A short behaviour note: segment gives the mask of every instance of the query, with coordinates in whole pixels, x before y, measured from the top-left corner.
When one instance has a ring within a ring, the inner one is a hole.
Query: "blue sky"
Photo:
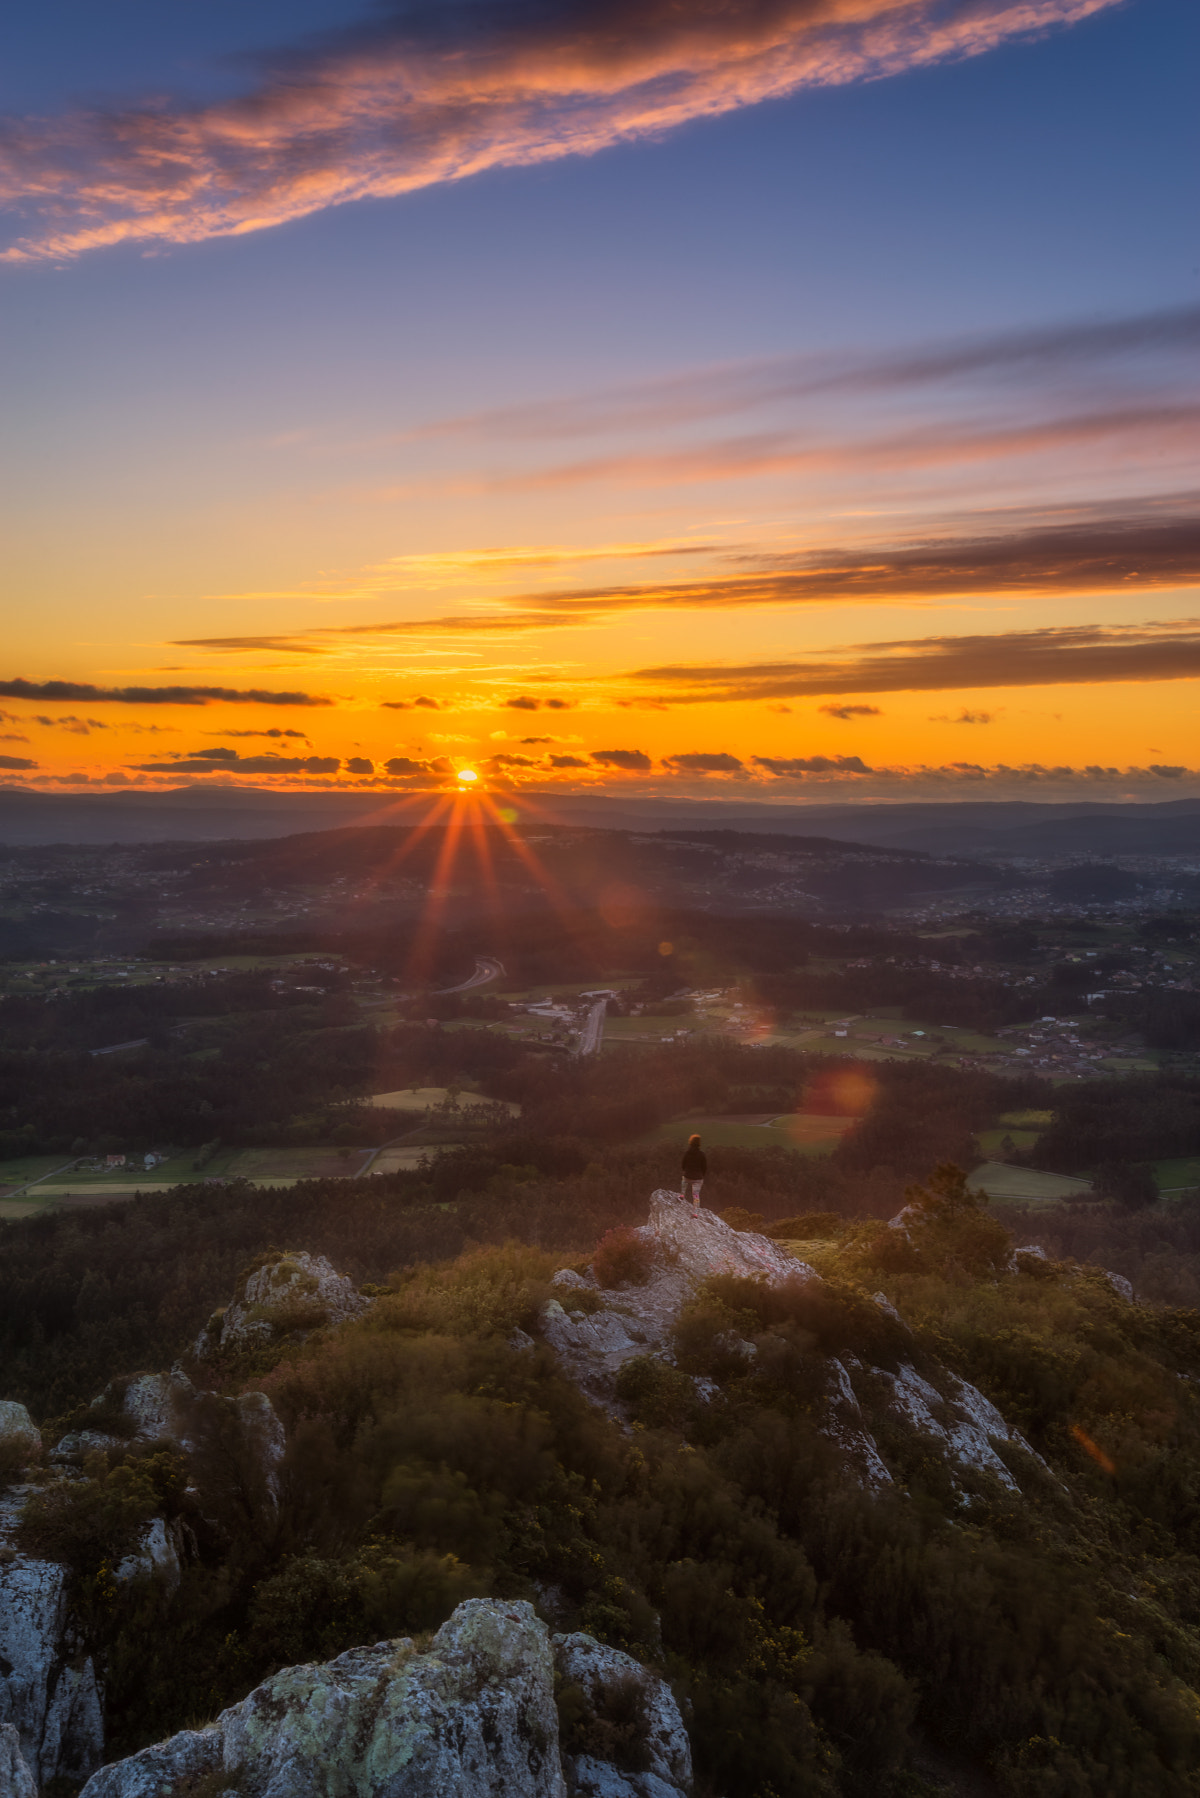
[[[0,268],[6,422],[3,461],[13,647],[26,674],[114,684],[166,668],[263,678],[333,654],[311,631],[497,610],[521,600],[527,580],[454,559],[549,544],[578,558],[544,578],[573,591],[631,581],[650,552],[659,574],[686,577],[700,545],[725,567],[843,548],[866,530],[909,543],[936,530],[956,541],[999,507],[1028,523],[1048,494],[1099,519],[1190,492],[1185,417],[1163,416],[1195,376],[1187,342],[1005,377],[969,375],[914,400],[877,385],[860,400],[796,402],[786,454],[728,467],[783,424],[778,408],[724,421],[710,407],[656,435],[624,417],[603,430],[529,408],[644,387],[652,412],[666,383],[798,358],[844,366],[936,347],[1178,313],[1200,301],[1194,88],[1198,14],[1182,0],[1135,0],[1062,23],[1063,8],[1033,0],[1036,33],[998,26],[988,49],[883,74],[840,47],[839,81],[763,98],[751,81],[747,103],[584,154],[506,167],[507,142],[527,145],[542,127],[524,114],[480,173],[340,205],[244,205],[237,235],[226,235],[210,196],[174,204],[164,232],[124,236],[149,165],[116,156],[106,122],[155,114],[173,130],[245,94],[278,102],[281,69],[344,69],[348,43],[367,68],[403,13],[312,4],[46,5],[7,15],[0,37],[10,243],[34,247]],[[1084,624],[1116,630],[1191,618],[1199,608],[1177,562],[1065,597],[1050,581],[1016,602],[975,585],[964,597],[878,595],[871,605],[695,611],[650,603],[563,655],[553,625],[514,663],[507,638],[458,704],[470,711],[525,668],[542,681],[609,680],[611,726],[623,678],[685,646],[709,665],[753,649],[772,661],[887,641]],[[502,76],[559,48],[607,10],[462,8],[456,42],[496,55],[510,16],[526,31]],[[432,671],[451,686],[465,678],[459,644],[435,651],[415,633],[405,646],[356,637],[339,706]],[[1142,718],[1177,708],[1173,755],[1185,760],[1190,677],[1123,695],[1130,764],[1144,762]],[[1019,462],[973,442],[1027,427],[1061,448]],[[928,731],[906,715],[887,751],[887,766],[926,765]],[[834,443],[841,484],[796,456],[804,433]],[[952,428],[968,447],[927,474],[924,443]],[[913,441],[911,468],[880,475],[878,442]],[[661,473],[662,455],[704,457],[718,440],[703,478]],[[971,9],[946,0],[917,9],[933,32]],[[1121,427],[1076,428],[1092,394]],[[95,171],[116,170],[124,198],[106,212]],[[379,28],[364,52],[344,33],[362,20]],[[1030,722],[1029,760],[1046,758],[1043,726]],[[709,69],[688,114],[714,107]],[[730,713],[729,744],[745,746],[748,718]],[[499,414],[441,435],[430,426]],[[451,43],[433,44],[438,79]],[[569,140],[561,111],[545,127]],[[112,241],[86,240],[98,218]],[[874,445],[857,465],[848,442]]]

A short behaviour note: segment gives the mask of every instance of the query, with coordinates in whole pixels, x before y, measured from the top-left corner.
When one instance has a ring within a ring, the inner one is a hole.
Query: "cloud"
[[[779,778],[800,776],[812,773],[840,773],[869,774],[875,771],[862,762],[858,756],[843,756],[829,757],[819,755],[806,758],[778,758],[754,756],[753,763]]]
[[[664,758],[664,765],[680,772],[715,773],[735,773],[743,771],[743,763],[737,758],[727,753],[685,753]]]
[[[45,223],[6,252],[13,259],[64,258],[120,242],[188,242],[255,231],[349,201],[394,196],[491,168],[533,164],[626,142],[812,86],[829,86],[981,53],[1007,40],[1088,17],[1112,0],[860,0],[851,8],[829,0],[718,0],[703,6],[666,0],[487,0],[426,10],[386,9],[374,20],[264,61],[253,92],[217,103],[185,105],[162,100],[7,123],[0,138],[0,196],[23,215],[40,214]]]
[[[256,738],[281,739],[286,738],[298,739],[307,742],[306,734],[298,730],[274,727],[263,729],[230,729],[210,734],[216,734],[235,739]]]
[[[169,760],[131,765],[137,772],[195,773],[279,774],[300,773],[312,775],[337,773],[341,766],[341,758],[313,756],[305,758],[267,754],[243,757],[237,751],[222,747],[203,750]]]
[[[418,708],[437,710],[445,709],[437,700],[423,696],[418,696],[411,701],[381,701],[382,708],[403,711]]]
[[[345,763],[345,770],[348,774],[369,776],[374,773],[374,763],[366,758],[354,757],[348,759]]]
[[[104,722],[93,718],[83,718],[73,715],[60,716],[56,718],[45,715],[35,715],[34,722],[43,727],[64,729],[71,734],[86,736],[94,729],[103,730],[111,727]]]
[[[946,714],[931,716],[928,721],[952,724],[973,725],[988,725],[994,721],[994,714],[986,711],[971,711],[964,709],[954,718]],[[829,709],[822,706],[821,710]]]
[[[537,698],[522,695],[511,698],[503,702],[506,708],[533,712],[540,709],[540,702]]]
[[[1174,780],[1186,775],[1190,772],[1185,766],[1175,765],[1151,764],[1148,771],[1161,778]]]
[[[486,766],[497,769],[520,768],[528,769],[535,768],[540,765],[536,759],[507,753],[502,753],[491,756]]]
[[[1200,418],[1200,407],[1190,402],[1140,397],[1133,402],[1065,411],[1053,417],[1020,421],[914,423],[879,436],[821,438],[786,430],[758,430],[687,447],[601,456],[464,480],[461,476],[387,490],[390,498],[416,498],[438,493],[539,493],[595,483],[640,487],[794,474],[860,476],[866,473],[915,471],[1005,458],[1061,455],[1070,451],[1139,452],[1157,457],[1187,458]]]
[[[416,760],[406,757],[393,757],[385,763],[385,772],[391,776],[403,776],[428,772],[431,767],[430,763]]]
[[[589,766],[588,762],[584,759],[573,755],[565,754],[561,755],[550,755],[549,760],[549,766],[553,769],[561,770],[566,769],[583,769]]]
[[[818,707],[818,711],[841,721],[847,721],[861,717],[882,716],[881,708],[863,704],[826,704]]]
[[[937,637],[862,645],[846,653],[845,660],[702,666],[678,665],[641,669],[631,677],[673,690],[674,697],[695,702],[811,696],[842,692],[982,689],[1017,686],[1188,679],[1200,677],[1200,623],[1199,619],[1131,626],[1079,625],[961,637]]]
[[[135,705],[152,704],[201,705],[216,701],[273,705],[324,706],[332,703],[329,699],[298,692],[271,692],[260,690],[237,690],[221,687],[197,686],[102,688],[90,684],[58,680],[34,682],[16,678],[0,681],[0,696],[29,700],[77,702],[103,702]]]
[[[728,364],[552,400],[508,406],[433,422],[410,433],[415,438],[495,439],[509,445],[515,440],[556,440],[674,426],[816,396],[869,396],[941,386],[951,382],[991,382],[1009,392],[1014,381],[1044,386],[1082,373],[1093,387],[1099,370],[1115,362],[1154,362],[1200,350],[1200,308],[1190,306],[1106,321],[1084,320],[1046,328],[965,338],[953,344],[902,350],[883,356],[814,355],[779,357]],[[547,560],[545,552],[508,552],[508,565],[519,566]],[[680,553],[680,546],[652,546],[639,553]],[[506,552],[483,552],[494,563]]]
[[[631,772],[646,771],[652,767],[651,758],[639,750],[612,749],[592,752],[591,758],[593,762],[605,767],[609,767]]]
[[[304,635],[309,649],[331,654],[339,639],[438,634],[525,632],[581,624],[634,611],[717,610],[826,603],[910,603],[935,598],[996,594],[1045,595],[1149,591],[1200,584],[1200,526],[1196,522],[1197,494],[1170,494],[1125,510],[1110,504],[1077,507],[1066,522],[1030,524],[1024,519],[981,533],[972,520],[916,542],[819,547],[800,554],[743,556],[760,564],[745,573],[702,575],[692,580],[629,584],[510,596],[502,612],[311,628]],[[188,647],[251,647],[253,639],[190,639]],[[566,702],[546,700],[547,709],[564,709]],[[404,702],[383,702],[401,710]]]
[[[26,735],[19,733],[12,732],[0,734],[0,741],[28,743],[30,740]]]
[[[15,771],[29,770],[37,768],[39,764],[34,760],[26,758],[4,755],[0,755],[0,769]]]

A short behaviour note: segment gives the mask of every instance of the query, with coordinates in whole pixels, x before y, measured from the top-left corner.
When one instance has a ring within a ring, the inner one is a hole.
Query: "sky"
[[[988,798],[1176,799],[1200,793],[1193,700],[1200,671],[1200,263],[1195,0],[440,0],[437,5],[290,0],[43,0],[0,19],[0,525],[5,628],[0,673],[0,783],[53,792],[199,785],[424,792],[628,793],[782,802]]]

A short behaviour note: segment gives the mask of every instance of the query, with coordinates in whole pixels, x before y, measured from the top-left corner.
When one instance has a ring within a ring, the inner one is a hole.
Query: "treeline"
[[[1200,1154],[1200,1077],[1167,1071],[1155,1075],[1133,1076],[1062,1085],[1054,1089],[1054,1114],[1050,1126],[1040,1135],[1034,1151],[1013,1159],[1032,1160],[1040,1167],[1067,1172],[1095,1169],[1111,1163],[1145,1162]]]

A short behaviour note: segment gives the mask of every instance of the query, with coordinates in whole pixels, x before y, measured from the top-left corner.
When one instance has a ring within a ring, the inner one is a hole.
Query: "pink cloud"
[[[159,102],[8,123],[0,133],[0,199],[45,222],[4,252],[9,259],[65,258],[118,243],[185,242],[249,233],[355,200],[390,197],[492,168],[533,164],[605,148],[810,87],[841,84],[983,52],[1010,39],[1087,18],[1116,0],[758,0],[714,0],[704,6],[669,0],[599,0],[584,12],[559,4],[464,15],[447,6],[441,24],[425,31],[402,19],[340,34],[315,51],[281,55],[253,91],[235,100],[188,106]]]

